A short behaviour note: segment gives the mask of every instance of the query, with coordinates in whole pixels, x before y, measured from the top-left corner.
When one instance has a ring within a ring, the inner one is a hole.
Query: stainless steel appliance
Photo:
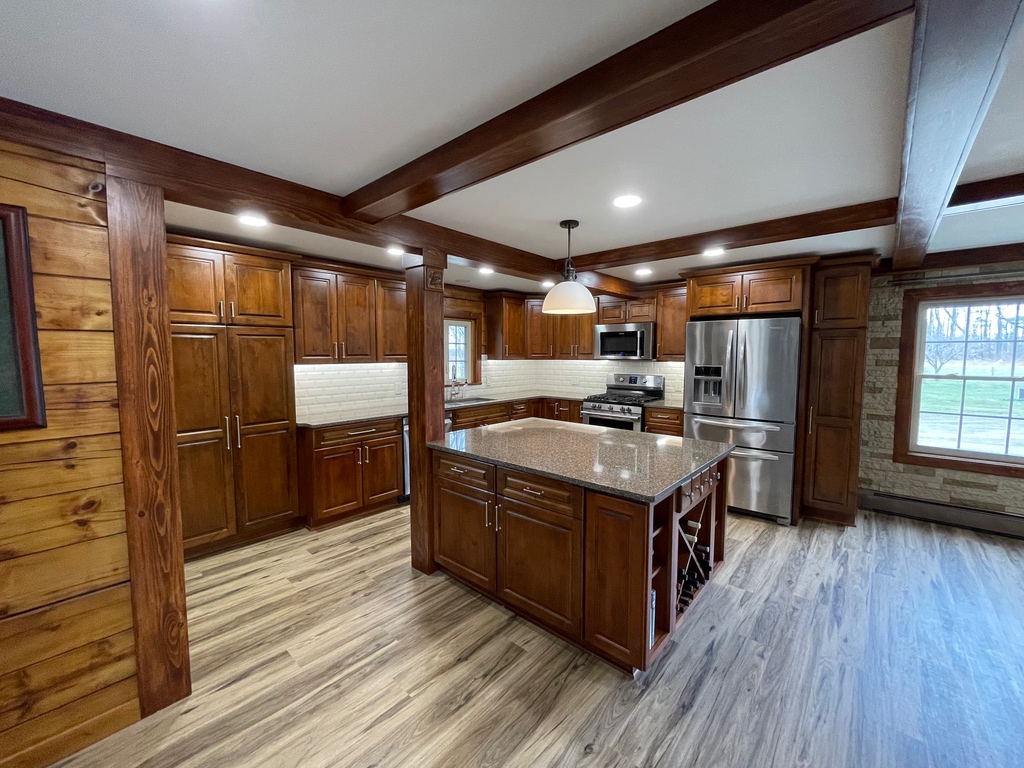
[[[409,420],[407,416],[403,418],[403,437],[404,459],[404,495],[399,500],[404,501],[409,499],[411,490],[410,444],[409,431]],[[444,424],[444,433],[450,433],[453,421],[450,414],[446,412]]]
[[[627,360],[652,360],[655,348],[654,323],[631,323],[629,324],[610,324],[596,325],[594,332],[594,359]]]
[[[687,326],[684,435],[688,437],[732,443],[738,446],[728,458],[727,506],[771,517],[783,524],[792,521],[793,477],[800,353],[800,319],[790,317],[700,321],[691,321]]]
[[[606,392],[587,397],[581,406],[582,423],[634,431],[641,431],[643,427],[643,404],[664,398],[664,375],[638,374],[608,374],[606,381]]]

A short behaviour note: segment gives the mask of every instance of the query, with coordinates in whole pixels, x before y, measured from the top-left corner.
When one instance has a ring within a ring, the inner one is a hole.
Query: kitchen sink
[[[481,397],[471,397],[467,398],[447,399],[445,401],[445,405],[468,404],[472,404],[489,402],[493,402],[493,399]]]

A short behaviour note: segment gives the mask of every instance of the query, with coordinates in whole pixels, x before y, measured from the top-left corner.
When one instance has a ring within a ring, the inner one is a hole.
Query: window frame
[[[919,347],[919,324],[921,305],[936,302],[954,302],[975,303],[986,300],[1004,300],[1017,297],[1024,304],[1024,281],[969,285],[951,285],[908,290],[904,292],[901,334],[899,350],[896,413],[893,450],[893,460],[898,463],[996,475],[1024,478],[1024,461],[1009,460],[998,454],[987,454],[973,452],[969,454],[952,454],[913,445],[912,441],[917,419],[917,364],[921,351]]]
[[[468,340],[469,347],[467,357],[467,384],[472,385],[479,385],[482,380],[481,351],[481,326],[480,319],[475,313],[469,312],[445,310],[443,331],[444,337],[444,374],[445,386],[450,386],[450,363],[448,359],[448,344],[447,339],[449,323],[466,323],[470,329]]]

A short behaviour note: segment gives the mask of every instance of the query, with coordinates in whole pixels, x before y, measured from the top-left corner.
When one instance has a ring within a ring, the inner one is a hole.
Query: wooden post
[[[167,289],[165,271],[164,197],[161,188],[108,176],[107,203],[111,282],[129,559],[141,714],[145,717],[192,693],[187,633],[183,551],[176,458],[176,440]]]
[[[406,255],[407,314],[408,332],[408,394],[410,449],[411,492],[410,508],[412,564],[415,569],[428,574],[436,570],[434,558],[433,520],[430,455],[426,442],[442,438],[444,433],[444,315],[443,277],[448,255],[437,249],[425,248],[422,256]]]

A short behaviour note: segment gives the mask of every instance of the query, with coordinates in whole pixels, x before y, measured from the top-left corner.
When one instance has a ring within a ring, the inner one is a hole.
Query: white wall
[[[295,365],[296,412],[298,423],[314,423],[401,412],[407,407],[407,366],[403,362],[347,365]],[[661,374],[665,376],[667,392],[682,395],[684,363],[542,360],[514,361],[484,360],[482,366],[483,384],[469,388],[465,396],[496,397],[524,397],[547,394],[581,399],[587,395],[604,391],[608,373],[630,372]]]

